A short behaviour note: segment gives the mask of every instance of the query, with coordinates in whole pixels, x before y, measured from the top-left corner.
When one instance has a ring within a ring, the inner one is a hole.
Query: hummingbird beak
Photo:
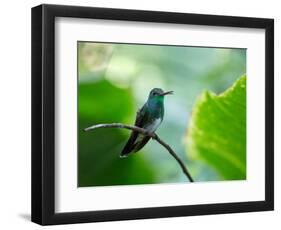
[[[173,93],[173,91],[168,91],[163,93],[162,92],[161,96],[170,95],[174,94]]]

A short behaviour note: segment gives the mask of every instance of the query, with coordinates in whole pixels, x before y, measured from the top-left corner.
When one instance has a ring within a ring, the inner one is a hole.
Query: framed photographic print
[[[274,132],[273,125],[274,113],[274,70],[274,23],[272,19],[161,12],[71,6],[42,5],[32,8],[32,221],[42,225],[169,217],[242,212],[274,210],[273,168]]]

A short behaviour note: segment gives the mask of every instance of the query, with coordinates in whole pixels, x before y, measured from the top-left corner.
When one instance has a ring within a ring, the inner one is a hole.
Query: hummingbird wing
[[[125,157],[130,153],[133,151],[135,152],[139,150],[147,143],[150,138],[150,137],[145,136],[141,137],[142,136],[138,133],[140,132],[132,131],[129,139],[123,149],[121,153],[120,157]],[[137,114],[135,124],[135,126],[142,128],[143,128],[144,124],[146,124],[147,120],[148,120],[148,116],[146,104],[137,112]]]
[[[147,136],[143,136],[140,141],[137,141],[135,147],[133,151],[136,152],[143,148],[148,141],[149,141],[151,137]]]

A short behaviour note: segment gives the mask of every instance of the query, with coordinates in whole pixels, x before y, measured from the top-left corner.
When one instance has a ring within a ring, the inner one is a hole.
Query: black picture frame
[[[273,210],[274,206],[274,19],[239,17],[193,14],[116,9],[54,5],[41,5],[32,8],[32,207],[31,211],[33,222],[43,225],[64,224],[90,222],[169,217],[245,212]],[[265,66],[266,114],[265,141],[266,145],[265,152],[265,200],[233,203],[227,203],[164,207],[127,209],[115,210],[59,213],[55,213],[55,62],[55,49],[54,45],[55,39],[55,17],[87,18],[92,19],[119,20],[145,22],[202,25],[265,29]]]

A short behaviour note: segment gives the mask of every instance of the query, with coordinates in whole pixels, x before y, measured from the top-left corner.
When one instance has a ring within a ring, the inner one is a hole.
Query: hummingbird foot
[[[147,131],[146,130],[145,135],[151,137],[153,139],[155,139],[156,135],[156,133],[155,132],[151,132]]]

